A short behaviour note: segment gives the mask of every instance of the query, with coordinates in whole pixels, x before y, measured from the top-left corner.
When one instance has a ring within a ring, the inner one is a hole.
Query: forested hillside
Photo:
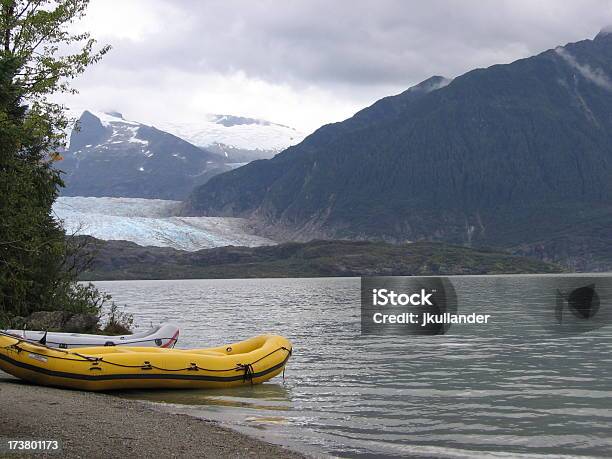
[[[186,208],[187,214],[247,216],[255,219],[263,230],[288,239],[307,240],[317,236],[398,241],[413,240],[439,240],[456,243],[502,247],[585,266],[612,266],[612,255],[600,252],[599,246],[612,242],[612,233],[606,230],[612,221],[612,35],[602,32],[593,40],[584,40],[509,64],[477,69],[449,81],[436,77],[397,96],[386,98],[343,122],[324,126],[298,145],[269,160],[258,161],[216,177],[193,193]]]

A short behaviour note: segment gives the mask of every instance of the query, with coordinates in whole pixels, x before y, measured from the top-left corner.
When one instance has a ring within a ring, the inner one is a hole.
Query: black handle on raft
[[[237,366],[238,366],[238,370],[244,370],[243,378],[243,382],[250,381],[251,385],[253,385],[254,370],[252,366],[252,364],[242,364],[238,363]]]

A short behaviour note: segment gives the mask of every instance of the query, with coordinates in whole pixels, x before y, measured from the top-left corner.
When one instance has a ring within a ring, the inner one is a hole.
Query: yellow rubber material
[[[220,388],[263,383],[282,372],[292,352],[292,345],[285,337],[270,335],[262,335],[240,342],[214,348],[187,350],[140,347],[95,347],[66,350],[54,349],[41,345],[30,343],[8,335],[0,334],[0,369],[21,379],[38,384],[92,391],[127,389],[172,388],[182,389],[197,388]]]

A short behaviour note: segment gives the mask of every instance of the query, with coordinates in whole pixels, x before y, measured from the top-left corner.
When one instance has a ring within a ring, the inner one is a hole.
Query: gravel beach
[[[117,457],[208,457],[212,458],[243,457],[302,458],[300,454],[220,426],[216,423],[178,414],[160,413],[145,403],[100,394],[43,387],[24,383],[0,371],[0,436],[3,440],[16,439],[61,440],[64,450],[54,457],[74,458],[79,457],[112,458]],[[5,457],[16,457],[13,453]]]

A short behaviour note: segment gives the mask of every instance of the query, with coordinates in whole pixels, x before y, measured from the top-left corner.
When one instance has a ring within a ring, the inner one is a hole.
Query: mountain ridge
[[[105,196],[174,199],[183,199],[196,186],[204,183],[213,175],[231,169],[224,158],[196,146],[174,135],[144,124],[124,119],[120,113],[98,113],[85,110],[78,119],[79,129],[72,129],[62,161],[57,167],[64,172],[63,178],[66,186],[62,191],[63,196]]]
[[[409,240],[439,240],[453,243],[514,247],[554,236],[561,226],[583,225],[585,215],[606,220],[612,211],[612,91],[608,75],[612,75],[612,35],[599,35],[596,39],[570,43],[512,63],[472,70],[443,86],[416,97],[407,97],[409,90],[376,103],[343,122],[322,127],[299,144],[289,148],[271,160],[255,162],[216,177],[191,194],[184,211],[188,214],[238,216],[256,219],[262,230],[289,239],[307,240],[314,237],[387,240],[397,242]],[[587,238],[585,227],[576,228]],[[530,225],[539,230],[529,235]],[[541,220],[546,213],[550,223]]]
[[[236,162],[270,158],[292,145],[297,143],[303,139],[304,134],[294,128],[281,124],[260,119],[231,115],[211,115],[203,116],[198,122],[159,122],[153,123],[161,129],[178,136],[197,146],[224,156],[229,160]]]

